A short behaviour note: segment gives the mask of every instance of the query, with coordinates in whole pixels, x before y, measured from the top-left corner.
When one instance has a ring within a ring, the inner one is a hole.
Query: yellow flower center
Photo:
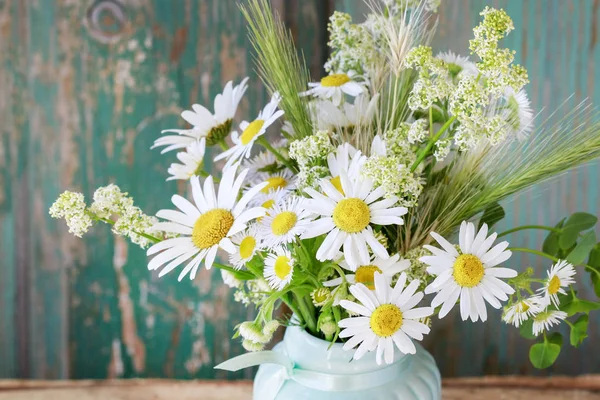
[[[240,243],[239,251],[242,259],[246,259],[252,256],[253,253],[256,246],[256,240],[255,238],[251,236],[246,236]]]
[[[484,275],[484,269],[483,264],[479,258],[474,255],[468,254],[465,254],[458,256],[453,266],[453,276],[458,285],[462,287],[473,287],[479,284]]]
[[[332,74],[321,79],[321,86],[328,87],[338,87],[343,85],[351,80],[346,74]]]
[[[312,295],[315,303],[320,304],[325,303],[330,297],[330,293],[331,293],[329,289],[324,287],[322,287],[315,290]]]
[[[369,265],[363,266],[358,267],[355,273],[355,279],[356,283],[361,283],[368,287],[371,291],[375,289],[374,284],[374,276],[375,272],[382,272],[380,268],[374,265]]]
[[[240,138],[243,145],[249,144],[261,130],[265,122],[264,120],[257,119],[248,125],[242,134]]]
[[[262,204],[263,209],[264,208],[267,209],[271,209],[273,206],[275,202],[275,200],[274,199],[270,199],[266,201]]]
[[[343,231],[349,233],[356,233],[361,231],[366,228],[370,220],[370,211],[367,204],[363,201],[357,198],[347,198],[338,202],[333,212],[333,219],[336,226]]]
[[[234,222],[234,218],[230,211],[223,209],[212,209],[199,217],[195,223],[192,233],[192,241],[197,248],[204,249],[211,247],[219,243],[226,236]]]
[[[522,301],[518,304],[517,308],[517,312],[522,313],[524,313],[528,311],[530,307],[526,302]]]
[[[552,295],[556,294],[559,290],[561,285],[560,280],[557,275],[553,276],[548,285],[548,293]]]
[[[268,193],[273,190],[279,189],[281,188],[282,189],[286,187],[288,183],[286,179],[280,176],[276,176],[268,178],[266,180],[267,184],[268,183],[266,187],[261,190],[262,193]]]
[[[380,337],[389,337],[396,333],[401,327],[403,323],[403,315],[400,309],[396,305],[390,304],[383,304],[376,308],[371,315],[370,320],[370,327],[375,334]]]
[[[296,213],[290,211],[286,211],[278,214],[273,220],[271,226],[272,233],[277,236],[283,235],[289,232],[295,225],[297,221],[297,217]]]
[[[290,259],[286,256],[278,256],[275,262],[274,266],[274,270],[275,274],[278,278],[283,280],[283,279],[287,278],[291,270]]]
[[[341,184],[341,180],[339,175],[330,180],[331,184],[343,195],[345,195],[345,193]]]

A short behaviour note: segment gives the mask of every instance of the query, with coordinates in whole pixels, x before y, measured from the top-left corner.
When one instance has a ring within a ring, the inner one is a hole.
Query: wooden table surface
[[[240,400],[251,399],[251,381],[228,382],[224,381],[185,381],[163,380],[61,381],[35,381],[7,380],[0,382],[0,400],[98,400],[102,399],[119,400],[228,400],[233,399]],[[523,400],[534,400],[539,399],[550,400],[567,399],[588,400],[593,399],[600,400],[600,375],[587,375],[589,376],[540,378],[524,377],[495,377],[444,379],[443,399],[448,400],[467,400],[476,399],[495,400],[500,399]]]

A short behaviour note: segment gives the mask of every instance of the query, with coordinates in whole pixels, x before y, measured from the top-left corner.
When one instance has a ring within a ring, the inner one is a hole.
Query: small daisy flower
[[[266,151],[258,153],[259,154],[243,163],[243,168],[249,169],[247,180],[251,181],[255,179],[262,174],[273,174],[281,171],[285,169],[285,167],[279,163],[275,156],[271,152]]]
[[[394,344],[403,354],[416,354],[416,348],[412,340],[422,340],[424,334],[430,333],[430,328],[419,320],[432,315],[434,310],[430,307],[413,308],[423,299],[423,292],[417,292],[420,282],[415,280],[405,287],[407,278],[405,273],[402,273],[393,289],[389,285],[388,280],[381,274],[377,273],[374,278],[375,282],[375,291],[369,290],[365,285],[357,284],[350,287],[351,293],[361,304],[342,299],[340,304],[343,308],[360,316],[352,317],[341,320],[338,325],[343,329],[340,333],[339,338],[350,338],[343,346],[344,350],[349,350],[358,347],[354,354],[354,359],[359,359],[369,351],[376,350],[376,360],[378,364],[382,364],[382,355],[386,364],[391,364],[394,360]]]
[[[264,134],[269,126],[273,124],[278,118],[282,116],[284,112],[278,109],[278,105],[281,99],[277,92],[272,97],[271,101],[263,108],[256,119],[250,123],[244,121],[239,125],[242,132],[241,136],[236,132],[232,132],[232,139],[234,146],[215,157],[215,161],[223,159],[227,159],[226,168],[241,160],[250,156],[252,148],[256,140]]]
[[[291,282],[293,274],[295,261],[292,257],[290,252],[286,249],[281,247],[275,249],[274,253],[270,253],[265,260],[264,276],[271,288],[281,291]]]
[[[515,94],[514,90],[509,87],[505,93],[506,106],[505,115],[508,125],[519,140],[525,140],[534,128],[533,120],[534,116],[530,101],[525,90],[521,90]]]
[[[533,317],[533,323],[532,330],[534,335],[537,336],[541,333],[550,329],[552,326],[560,324],[560,322],[566,319],[568,315],[566,312],[554,310],[547,310],[541,312]]]
[[[300,235],[306,231],[312,222],[310,217],[311,213],[302,207],[302,199],[295,196],[290,196],[280,203],[275,203],[261,220],[257,228],[259,236],[263,242],[265,247],[272,248],[292,242]]]
[[[233,120],[240,101],[247,89],[247,77],[240,84],[234,87],[232,81],[227,82],[222,94],[218,94],[214,100],[214,107],[215,111],[214,115],[206,108],[198,104],[192,106],[193,111],[188,110],[182,111],[181,117],[194,127],[190,129],[169,129],[161,131],[161,133],[176,133],[179,135],[172,135],[164,136],[156,140],[151,148],[166,146],[161,152],[162,154],[175,149],[185,148],[201,138],[206,138],[207,145],[211,146],[223,140],[231,131]]]
[[[321,287],[312,291],[310,295],[313,303],[315,306],[320,307],[326,304],[332,298],[332,294],[331,290],[325,287]]]
[[[362,93],[365,90],[363,85],[353,80],[357,75],[352,71],[345,73],[340,73],[332,74],[321,79],[321,81],[317,83],[310,83],[308,84],[311,89],[300,94],[304,96],[312,95],[322,99],[332,99],[334,105],[338,105],[342,103],[343,95],[346,94],[355,97]]]
[[[370,100],[366,94],[361,94],[355,99],[353,104],[348,102],[344,103],[341,109],[330,101],[321,101],[316,103],[316,113],[318,130],[328,130],[338,128],[355,127],[369,125],[373,120],[377,107],[377,103],[379,98],[379,94],[375,94]]]
[[[438,54],[436,58],[443,60],[447,64],[449,72],[451,77],[456,80],[459,74],[466,74],[470,76],[477,76],[479,72],[475,64],[468,57],[464,57],[454,53],[450,51],[444,52]]]
[[[573,265],[564,260],[560,260],[551,267],[550,271],[547,270],[548,278],[544,287],[539,289],[538,290],[548,304],[553,303],[558,309],[559,303],[558,294],[566,294],[565,288],[574,283],[575,283],[574,276],[576,273],[575,269]]]
[[[273,190],[266,193],[261,192],[254,197],[250,204],[252,206],[260,206],[264,208],[268,211],[273,208],[275,204],[279,204],[285,200],[289,196],[289,191],[282,189],[276,189],[278,190]],[[262,220],[263,216],[258,221]]]
[[[387,259],[376,257],[367,265],[362,265],[356,268],[353,268],[343,261],[339,264],[345,269],[354,272],[354,274],[346,274],[345,278],[348,283],[361,283],[368,287],[370,290],[374,290],[374,277],[375,273],[382,273],[390,282],[393,277],[403,271],[407,270],[411,265],[409,260],[401,259],[399,254],[395,254]],[[329,287],[339,286],[343,281],[342,276],[322,283],[324,286]]]
[[[168,172],[171,176],[167,180],[173,180],[177,179],[182,180],[189,180],[192,176],[199,175],[202,169],[205,152],[205,138],[201,138],[200,140],[193,143],[187,147],[185,152],[181,152],[177,153],[177,157],[183,164],[174,163],[169,167]]]
[[[254,179],[257,184],[267,183],[260,192],[262,194],[267,194],[275,192],[280,190],[286,193],[296,188],[296,182],[294,174],[287,169],[273,174],[261,173]]]
[[[340,179],[342,189],[341,193],[328,179],[321,179],[320,184],[323,194],[311,188],[305,190],[312,199],[306,200],[304,204],[306,209],[313,212],[321,217],[303,234],[301,238],[311,238],[328,233],[316,254],[317,259],[322,261],[333,259],[343,246],[344,258],[350,267],[356,267],[369,264],[370,259],[368,246],[376,256],[386,259],[390,256],[383,245],[376,239],[371,225],[401,225],[405,222],[400,218],[408,212],[406,207],[391,207],[399,201],[394,195],[383,199],[384,193],[383,188],[373,189],[373,182],[370,178],[361,177],[349,178],[346,171],[341,171]]]
[[[330,182],[339,192],[343,194],[343,190],[341,185],[340,174],[344,171],[351,177],[356,177],[360,172],[360,167],[364,164],[366,157],[364,156],[351,145],[349,143],[345,143],[337,147],[335,152],[329,154],[327,158],[327,162],[331,177]]]
[[[439,314],[439,318],[446,316],[460,297],[460,310],[462,319],[466,320],[470,317],[474,323],[480,318],[484,323],[487,319],[487,312],[484,299],[497,310],[502,306],[499,300],[506,301],[509,295],[514,293],[514,288],[497,278],[512,278],[518,274],[514,269],[495,267],[509,258],[512,253],[507,250],[508,242],[502,242],[491,248],[498,234],[494,233],[487,237],[488,228],[485,223],[476,235],[474,223],[463,222],[460,227],[459,242],[460,252],[450,243],[435,232],[430,232],[434,239],[442,246],[443,250],[429,245],[422,246],[434,255],[421,257],[420,260],[428,265],[427,272],[437,277],[425,290],[425,293],[437,293],[432,302],[432,308],[443,304]]]
[[[156,216],[168,221],[155,224],[153,229],[180,236],[165,240],[150,247],[147,252],[147,256],[156,255],[148,264],[148,270],[155,270],[163,266],[159,276],[163,276],[191,258],[177,279],[181,281],[189,272],[190,279],[194,279],[200,264],[203,260],[207,269],[211,268],[220,247],[231,254],[237,250],[230,237],[245,230],[248,222],[264,215],[265,209],[261,207],[247,208],[248,203],[265,185],[259,185],[247,192],[238,200],[238,194],[247,173],[243,171],[235,179],[236,167],[224,171],[217,193],[215,193],[212,176],[207,177],[202,190],[199,177],[193,177],[191,181],[194,204],[179,195],[172,196],[172,202],[181,211],[171,210],[160,210]]]
[[[547,304],[543,299],[538,296],[532,296],[532,297],[521,299],[506,309],[502,318],[508,324],[512,324],[517,328],[525,321],[541,312],[545,309]]]
[[[256,231],[256,224],[255,224],[245,231],[232,236],[231,240],[236,247],[236,251],[229,256],[230,262],[235,269],[240,269],[249,261],[254,257],[257,252],[263,247]]]

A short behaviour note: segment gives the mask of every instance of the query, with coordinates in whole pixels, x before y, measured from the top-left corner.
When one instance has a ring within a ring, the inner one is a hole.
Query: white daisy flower
[[[271,174],[276,173],[282,171],[285,167],[279,163],[275,156],[270,152],[264,151],[252,158],[247,160],[242,164],[243,168],[249,169],[247,180],[252,181],[262,174]]]
[[[295,261],[292,257],[290,252],[286,249],[281,247],[276,247],[274,253],[270,253],[265,260],[264,276],[271,288],[281,291],[291,282],[293,274]]]
[[[516,327],[518,327],[525,321],[541,312],[545,309],[547,304],[543,299],[538,296],[532,296],[532,297],[521,299],[506,309],[502,318],[507,324],[512,324]]]
[[[306,201],[304,205],[306,209],[321,216],[301,238],[312,238],[327,233],[328,234],[315,255],[321,261],[333,259],[343,246],[344,257],[347,263],[352,267],[369,264],[370,259],[368,246],[376,256],[386,259],[390,256],[385,248],[376,238],[370,224],[382,225],[403,224],[401,216],[407,213],[407,207],[392,207],[399,200],[393,196],[381,199],[385,193],[382,187],[373,190],[373,180],[360,176],[350,179],[346,171],[341,171],[340,179],[342,189],[341,193],[327,178],[319,181],[323,194],[309,187],[304,191],[313,198]]]
[[[277,190],[272,190],[267,193],[263,193],[262,191],[255,196],[249,204],[252,206],[256,205],[264,208],[268,211],[273,208],[275,204],[279,204],[285,200],[289,195],[289,191],[282,189],[275,189]],[[258,221],[262,220],[262,216]]]
[[[345,278],[348,283],[361,283],[368,287],[370,290],[374,290],[374,277],[375,273],[381,273],[390,281],[397,274],[409,268],[411,264],[409,260],[401,259],[400,254],[396,254],[386,259],[376,257],[367,265],[363,265],[353,268],[344,261],[340,262],[340,266],[347,270],[354,272],[354,274],[346,274]],[[342,276],[322,283],[327,287],[332,287],[339,286],[343,281]]]
[[[280,203],[275,203],[267,212],[258,225],[257,230],[259,236],[267,248],[272,248],[292,242],[300,235],[305,232],[312,222],[310,217],[311,213],[302,207],[302,199],[295,196],[290,196]]]
[[[258,184],[267,183],[260,192],[262,194],[267,194],[275,192],[279,190],[286,193],[296,188],[296,182],[295,177],[293,173],[287,169],[278,172],[273,174],[262,173],[257,176],[252,184]],[[257,197],[257,201],[259,200]]]
[[[181,211],[171,210],[160,210],[156,215],[169,221],[155,224],[153,229],[171,234],[178,234],[179,237],[165,240],[154,245],[147,251],[147,256],[156,255],[148,264],[148,270],[155,270],[165,265],[158,276],[163,276],[187,260],[192,259],[181,272],[178,278],[180,280],[189,273],[193,280],[200,264],[204,259],[206,268],[210,270],[220,247],[231,254],[237,250],[231,239],[232,236],[246,229],[248,222],[264,215],[265,209],[261,207],[247,208],[248,203],[265,185],[258,185],[246,193],[237,201],[239,192],[248,170],[243,171],[235,179],[236,167],[224,171],[217,193],[215,193],[212,176],[206,177],[203,190],[198,177],[193,177],[191,181],[194,204],[179,195],[172,196],[172,202]]]
[[[561,321],[566,319],[568,315],[566,312],[554,310],[546,310],[534,316],[532,330],[534,335],[537,336],[541,333],[550,329],[552,326],[560,324]]]
[[[321,79],[321,81],[317,83],[310,83],[308,84],[311,89],[300,94],[304,96],[312,95],[322,99],[332,99],[334,105],[338,105],[342,103],[343,95],[346,94],[355,97],[362,93],[365,90],[363,85],[353,80],[356,75],[353,71],[348,72],[348,74],[340,73],[332,74]]]
[[[258,251],[263,248],[262,244],[257,234],[256,224],[253,224],[250,228],[231,237],[231,240],[235,246],[235,252],[230,254],[229,257],[230,262],[235,269],[240,269],[255,256]]]
[[[167,172],[171,175],[167,180],[173,180],[177,179],[182,180],[189,180],[192,176],[199,175],[202,169],[205,152],[205,138],[201,138],[200,140],[193,143],[187,147],[185,152],[181,152],[177,153],[177,157],[183,164],[172,163]]]
[[[558,309],[559,303],[558,294],[566,294],[565,288],[574,283],[575,283],[574,276],[576,273],[575,269],[573,265],[564,260],[560,260],[555,264],[553,265],[548,272],[547,270],[548,278],[543,288],[538,289],[538,291],[543,297],[548,304],[553,303]]]
[[[454,53],[450,51],[446,52],[442,52],[437,55],[436,58],[443,60],[448,66],[449,71],[452,78],[455,79],[461,73],[466,74],[469,76],[477,76],[479,72],[475,64],[468,57],[464,57]]]
[[[250,123],[243,121],[239,126],[242,131],[241,135],[234,131],[232,134],[232,139],[234,146],[215,157],[215,161],[227,158],[226,168],[241,160],[250,156],[253,145],[257,139],[265,133],[267,128],[275,122],[278,118],[282,116],[284,112],[278,109],[278,105],[281,99],[277,92],[272,97],[271,101],[263,108],[256,119]]]
[[[425,293],[438,292],[432,302],[432,308],[443,304],[439,314],[439,318],[446,316],[460,298],[460,310],[462,319],[466,320],[470,317],[474,323],[479,319],[487,321],[487,312],[484,299],[494,308],[499,309],[502,304],[497,300],[506,301],[508,298],[507,294],[514,294],[514,289],[498,278],[512,278],[518,274],[514,269],[495,267],[509,258],[512,253],[507,250],[508,242],[502,242],[491,248],[497,234],[493,233],[487,238],[488,228],[485,223],[476,235],[473,223],[462,222],[460,229],[459,240],[460,252],[451,244],[435,232],[430,233],[444,250],[428,245],[423,246],[434,255],[421,257],[420,260],[428,265],[427,272],[438,277],[425,289]]]
[[[504,114],[512,133],[516,134],[518,139],[521,140],[525,140],[534,128],[533,120],[535,116],[526,92],[523,88],[516,95],[514,91],[511,87],[507,88],[505,93],[506,109]]]
[[[369,351],[377,350],[376,359],[378,364],[382,364],[382,355],[388,365],[394,361],[394,345],[404,354],[416,354],[416,348],[411,339],[422,340],[424,334],[430,333],[430,328],[419,320],[432,315],[434,310],[430,307],[413,308],[423,299],[423,292],[417,292],[420,282],[415,280],[405,287],[407,276],[403,272],[392,290],[388,281],[382,274],[377,273],[374,278],[375,282],[375,291],[370,290],[362,284],[358,284],[350,286],[350,292],[361,304],[343,300],[339,303],[343,308],[359,315],[341,320],[338,325],[343,329],[340,333],[339,338],[350,338],[343,346],[344,350],[349,350],[359,346],[354,354],[354,359],[359,359]]]
[[[231,131],[233,120],[240,101],[247,89],[247,84],[248,78],[244,78],[240,84],[234,87],[232,81],[227,82],[222,94],[218,94],[214,100],[214,115],[206,108],[198,104],[192,106],[193,111],[188,110],[182,111],[181,117],[194,127],[190,129],[169,129],[161,131],[161,133],[176,133],[179,135],[172,135],[164,136],[156,140],[151,148],[166,146],[161,152],[161,154],[176,149],[185,148],[201,138],[206,138],[207,145],[211,146],[223,140]]]
[[[379,94],[375,94],[370,100],[367,94],[362,94],[356,97],[353,104],[348,102],[344,103],[341,109],[331,101],[320,101],[315,104],[316,110],[317,125],[319,130],[331,130],[337,128],[354,127],[368,125],[373,121],[377,107],[377,102],[379,98]]]
[[[331,175],[330,183],[341,193],[343,194],[343,190],[341,185],[340,174],[345,170],[349,177],[353,178],[359,175],[362,164],[366,161],[366,157],[364,156],[351,145],[348,143],[344,143],[338,147],[335,152],[329,154],[327,158],[328,167]]]

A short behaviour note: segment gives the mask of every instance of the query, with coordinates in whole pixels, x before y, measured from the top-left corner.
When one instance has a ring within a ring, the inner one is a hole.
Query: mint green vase
[[[312,336],[298,327],[288,327],[283,340],[273,350],[289,360],[293,366],[291,370],[277,364],[261,364],[254,381],[253,396],[255,400],[355,400],[392,400],[396,399],[407,400],[441,400],[441,380],[439,371],[433,357],[416,342],[417,352],[413,355],[405,355],[396,349],[394,362],[389,365],[377,365],[374,352],[367,353],[361,360],[352,360],[353,351],[344,351],[341,343],[332,344]]]

